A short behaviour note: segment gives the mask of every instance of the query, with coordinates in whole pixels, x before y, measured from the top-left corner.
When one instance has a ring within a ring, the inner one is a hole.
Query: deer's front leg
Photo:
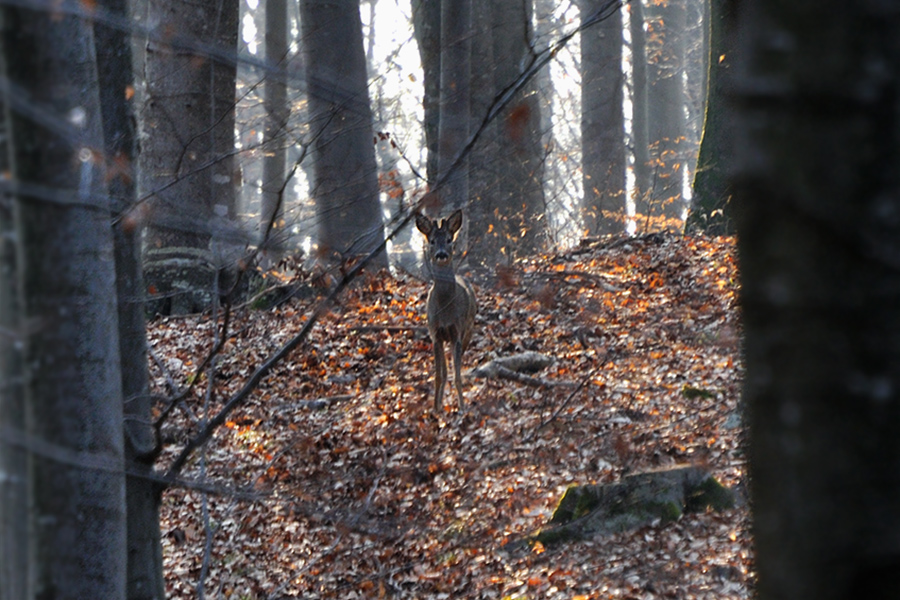
[[[465,407],[462,388],[461,368],[462,354],[463,352],[461,340],[457,339],[454,344],[454,356],[453,363],[455,374],[455,380],[454,378],[459,404],[459,410],[461,413],[465,411]]]
[[[435,340],[433,343],[435,363],[435,397],[434,406],[436,411],[440,411],[442,404],[442,399],[447,373],[446,359],[444,353],[444,346],[442,341]]]

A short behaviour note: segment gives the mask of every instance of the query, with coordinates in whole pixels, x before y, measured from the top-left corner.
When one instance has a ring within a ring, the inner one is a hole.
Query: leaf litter
[[[272,371],[180,475],[203,486],[173,487],[163,494],[161,520],[167,598],[195,598],[200,576],[209,597],[251,599],[274,598],[750,598],[755,587],[747,502],[725,513],[690,514],[671,524],[563,544],[511,550],[514,542],[544,525],[569,484],[611,483],[628,473],[682,463],[701,464],[742,496],[747,480],[739,407],[741,376],[738,277],[733,239],[651,236],[605,244],[594,242],[561,254],[521,262],[475,287],[480,304],[475,336],[465,358],[464,372],[495,358],[535,351],[555,359],[538,379],[571,384],[542,386],[501,379],[466,379],[467,414],[459,415],[451,393],[440,416],[432,412],[433,361],[423,313],[427,283],[406,275],[370,274],[350,288],[312,330],[310,338]],[[210,387],[206,373],[162,429],[167,446],[158,464],[164,468],[201,427],[205,409],[211,418],[261,362],[300,330],[316,300],[295,298],[269,310],[237,308]],[[149,327],[155,393],[169,394],[167,379],[183,387],[212,347],[214,324],[209,315],[155,320]],[[210,517],[204,523],[201,507],[204,492]]]

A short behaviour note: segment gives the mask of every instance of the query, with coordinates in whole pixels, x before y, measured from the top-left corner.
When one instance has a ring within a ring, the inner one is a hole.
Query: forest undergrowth
[[[201,576],[206,598],[285,598],[747,598],[752,596],[754,576],[745,488],[747,479],[739,406],[741,376],[738,280],[733,239],[652,236],[587,244],[562,254],[540,257],[497,272],[490,283],[474,282],[480,305],[474,338],[464,360],[465,371],[493,359],[532,350],[553,358],[553,365],[522,380],[466,378],[467,413],[459,415],[454,392],[446,394],[442,414],[432,412],[433,360],[423,309],[427,283],[409,275],[374,274],[362,277],[316,325],[308,340],[277,366],[181,474],[185,479],[204,480],[211,493],[177,487],[164,493],[161,518],[167,596],[194,599]],[[722,513],[688,514],[673,523],[552,546],[511,544],[545,525],[568,485],[615,482],[625,474],[682,463],[701,464],[723,483],[738,490],[738,507]],[[257,366],[300,330],[316,300],[295,298],[270,309],[236,308],[210,387],[205,374],[162,431],[170,449],[159,460],[163,467],[245,381]],[[169,394],[171,385],[183,386],[212,347],[214,323],[209,315],[154,320],[149,327],[155,393]]]

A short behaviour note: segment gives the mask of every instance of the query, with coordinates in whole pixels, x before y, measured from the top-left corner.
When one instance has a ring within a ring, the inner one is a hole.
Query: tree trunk
[[[497,151],[491,158],[489,168],[494,175],[492,187],[482,201],[490,208],[487,217],[476,224],[478,237],[488,243],[472,245],[473,250],[485,264],[494,264],[504,256],[508,259],[538,251],[545,244],[545,204],[543,189],[544,150],[541,135],[541,113],[536,80],[532,80],[511,102],[493,125]],[[490,3],[488,12],[492,46],[492,84],[490,99],[497,97],[517,80],[532,58],[533,31],[531,2],[504,0]]]
[[[153,40],[148,41],[145,62],[146,94],[141,112],[142,146],[139,183],[142,194],[153,193],[152,224],[147,233],[144,261],[146,282],[149,290],[157,299],[150,302],[151,311],[166,314],[195,312],[209,306],[220,261],[210,250],[210,240],[233,244],[234,233],[229,220],[235,212],[234,129],[235,63],[229,57],[236,55],[237,23],[237,0],[204,0],[199,5],[168,0],[148,0],[148,21],[158,23],[171,34],[172,44]],[[203,42],[220,48],[226,58],[205,56],[177,46],[180,39]]]
[[[651,179],[653,189],[649,205],[638,219],[638,227],[643,230],[680,229],[684,206],[682,193],[685,156],[685,98],[683,81],[684,69],[686,13],[685,0],[673,0],[654,8],[650,21],[654,32],[653,43],[647,48],[650,70],[648,104],[648,127],[652,158]]]
[[[6,7],[4,17],[11,33],[2,39],[10,78],[30,104],[55,120],[49,126],[14,112],[11,119],[15,193],[15,215],[21,322],[34,324],[25,334],[23,360],[30,533],[28,598],[124,598],[126,589],[126,527],[122,397],[115,299],[116,295],[111,228],[103,173],[92,150],[103,147],[92,34],[89,22],[65,14]]]
[[[646,215],[649,211],[649,201],[651,189],[651,169],[649,149],[648,114],[648,100],[647,59],[644,28],[645,20],[642,0],[634,0],[628,3],[630,23],[632,62],[632,86],[631,90],[632,112],[632,144],[634,180],[633,196],[636,214]]]
[[[8,443],[12,432],[25,432],[25,409],[22,385],[22,331],[18,293],[12,194],[5,187],[0,193],[0,441],[0,499],[0,600],[13,600],[26,597],[27,574],[27,557],[29,553],[29,542],[27,532],[27,456],[24,446]],[[0,94],[0,172],[11,172],[9,139],[10,131],[9,98]],[[0,40],[15,34],[8,27],[4,11],[0,10]],[[0,75],[7,76],[4,52],[0,51]]]
[[[378,246],[384,238],[373,138],[372,115],[367,89],[367,73],[358,2],[353,0],[301,0],[300,5],[304,49],[307,65],[310,114],[310,125],[314,139],[313,165],[315,173],[313,191],[319,228],[319,252],[321,258],[329,259],[336,254],[341,257],[367,254]],[[383,252],[375,266],[386,266],[386,257]]]
[[[734,5],[740,37],[735,61],[736,85],[730,89],[737,103],[736,172],[732,180],[741,267],[746,370],[744,396],[749,408],[751,484],[759,599],[884,599],[900,597],[900,514],[897,510],[900,464],[900,314],[900,127],[900,15],[893,4],[765,0]]]
[[[582,214],[585,220],[585,231],[589,236],[624,232],[627,218],[626,203],[626,175],[624,133],[622,53],[623,44],[622,13],[617,10],[608,19],[581,31],[582,116],[581,121],[582,140],[583,194]],[[591,15],[601,4],[595,0],[581,0],[580,9],[582,20]]]
[[[469,115],[471,127],[483,127],[479,140],[472,148],[467,159],[468,201],[467,220],[470,224],[467,250],[470,256],[479,262],[495,262],[505,241],[499,225],[500,203],[496,201],[500,190],[499,158],[502,152],[499,130],[502,126],[500,118],[484,125],[484,119],[494,100],[496,92],[495,79],[496,67],[492,7],[490,2],[473,2],[471,6],[470,59],[471,64],[483,66],[470,72]]]
[[[161,600],[165,597],[159,521],[159,489],[152,481],[155,440],[152,426],[152,404],[149,394],[149,376],[143,298],[144,289],[140,257],[141,225],[131,212],[136,200],[134,165],[136,158],[133,109],[127,91],[133,86],[131,40],[124,32],[95,23],[94,30],[97,55],[101,112],[104,126],[104,152],[112,169],[107,177],[113,212],[118,219],[113,231],[122,387],[124,401],[125,457],[129,475],[126,480],[128,573],[127,596],[130,600]],[[100,5],[112,14],[125,18],[129,14],[125,0],[101,0]]]
[[[436,181],[438,176],[438,161],[439,153],[438,144],[440,117],[441,53],[441,2],[433,0],[412,0],[413,22],[424,74],[424,95],[423,99],[424,117],[424,127],[427,150],[427,178],[430,183]]]
[[[274,263],[278,261],[286,245],[284,223],[283,190],[286,172],[286,128],[290,113],[287,98],[286,80],[283,73],[287,67],[288,51],[288,33],[287,0],[267,0],[265,7],[266,18],[265,41],[266,62],[272,69],[267,75],[264,86],[264,99],[266,118],[263,143],[265,150],[263,161],[262,204],[260,215],[261,237],[268,233],[267,252]]]
[[[470,117],[470,83],[472,8],[471,0],[441,0],[442,45],[441,66],[439,153],[438,168],[445,185],[439,192],[437,205],[430,210],[436,215],[447,215],[454,210],[467,207],[469,199],[468,160],[459,160],[468,140]],[[466,249],[468,240],[468,219],[463,222],[463,230],[458,234],[459,248]]]
[[[732,143],[734,135],[734,127],[726,106],[727,99],[725,93],[733,56],[733,40],[736,36],[729,3],[723,0],[709,0],[710,5],[708,29],[710,51],[707,82],[708,90],[703,133],[693,185],[693,205],[686,225],[689,229],[705,231],[709,235],[733,235],[730,183],[727,178],[727,167],[733,161],[734,150]]]

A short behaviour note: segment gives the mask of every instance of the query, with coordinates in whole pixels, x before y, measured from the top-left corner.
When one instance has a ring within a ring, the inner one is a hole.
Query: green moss
[[[665,524],[676,521],[682,516],[682,508],[680,504],[674,501],[654,503],[648,507],[655,515],[661,519],[662,524]]]
[[[705,479],[695,488],[691,492],[687,498],[687,504],[685,508],[686,512],[700,512],[704,511],[708,508],[718,512],[729,509],[734,507],[735,500],[733,491],[725,487],[713,477],[710,476]]]
[[[537,531],[532,537],[531,544],[538,542],[546,546],[550,546],[555,544],[578,540],[582,537],[576,528],[562,527]]]
[[[695,387],[685,384],[680,391],[685,398],[692,400],[698,398],[702,398],[706,399],[715,397],[715,393],[705,389]]]
[[[551,523],[566,523],[583,516],[592,511],[598,504],[598,500],[591,495],[584,486],[572,485],[567,488],[563,496],[560,500],[550,520]]]

